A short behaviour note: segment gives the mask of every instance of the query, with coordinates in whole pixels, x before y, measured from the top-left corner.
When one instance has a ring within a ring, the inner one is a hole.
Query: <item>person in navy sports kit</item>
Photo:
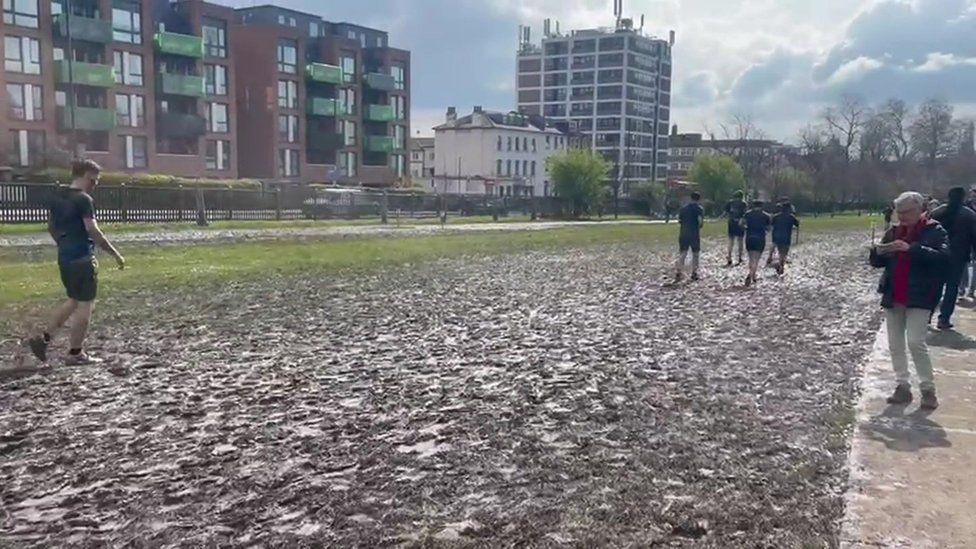
[[[793,229],[799,227],[799,221],[790,202],[785,201],[780,204],[780,212],[773,216],[772,221],[772,237],[773,247],[770,253],[770,260],[772,257],[772,252],[774,248],[778,255],[777,273],[781,275],[784,274],[785,266],[792,242],[793,234]]]
[[[737,265],[743,263],[743,245],[744,231],[742,225],[742,219],[746,212],[748,207],[743,198],[745,193],[739,189],[733,194],[733,199],[727,202],[725,206],[723,215],[728,217],[728,237],[729,239],[727,257],[727,268],[733,266],[732,257],[733,248],[737,245],[738,259]]]
[[[760,200],[754,200],[752,204],[752,208],[743,218],[745,229],[745,245],[749,259],[749,272],[744,285],[750,286],[757,281],[756,277],[760,261],[766,245],[766,235],[772,223],[771,216],[762,210],[764,203]]]
[[[699,280],[699,275],[698,271],[701,245],[700,244],[700,232],[704,222],[704,210],[700,203],[701,195],[697,191],[690,194],[691,201],[680,210],[678,215],[680,227],[679,238],[679,258],[677,263],[676,282],[682,281],[688,250],[692,251],[692,280]]]

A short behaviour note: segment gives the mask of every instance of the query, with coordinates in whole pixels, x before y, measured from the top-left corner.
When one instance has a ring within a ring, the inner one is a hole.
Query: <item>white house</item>
[[[576,140],[568,122],[552,123],[539,116],[529,116],[514,112],[491,112],[475,106],[473,113],[459,118],[454,107],[449,107],[445,123],[434,128],[436,157],[431,185],[437,192],[465,194],[487,194],[499,196],[550,196],[552,191],[545,161],[551,156],[564,151]]]
[[[414,184],[422,183],[426,186],[430,184],[432,174],[435,163],[435,155],[434,138],[426,137],[414,137],[410,143],[410,172],[411,178]]]

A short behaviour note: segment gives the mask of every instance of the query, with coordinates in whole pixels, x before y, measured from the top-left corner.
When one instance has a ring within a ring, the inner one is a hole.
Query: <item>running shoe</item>
[[[921,410],[931,411],[935,410],[939,407],[939,403],[938,399],[934,390],[923,390],[920,405]]]
[[[69,355],[65,360],[65,366],[73,366],[96,365],[104,363],[104,360],[96,357],[92,357],[83,351],[76,355]]]
[[[910,386],[906,384],[899,384],[892,395],[887,398],[887,403],[891,405],[906,405],[912,403],[913,397]]]
[[[47,362],[47,351],[49,344],[48,342],[44,340],[43,336],[36,336],[27,341],[28,346],[34,355],[40,362]]]

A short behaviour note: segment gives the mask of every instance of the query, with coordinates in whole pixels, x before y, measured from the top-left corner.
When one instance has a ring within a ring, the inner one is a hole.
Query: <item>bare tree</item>
[[[888,152],[899,162],[907,159],[911,152],[911,144],[909,130],[909,120],[912,115],[912,109],[902,99],[889,99],[880,107],[878,115],[884,120]]]
[[[864,122],[859,141],[860,149],[860,160],[863,162],[869,162],[879,164],[888,159],[892,153],[891,147],[892,143],[889,137],[889,130],[886,120],[881,112],[871,114]]]
[[[869,110],[858,96],[850,95],[844,95],[838,105],[827,108],[823,113],[822,118],[831,137],[835,138],[844,150],[847,161],[853,160],[856,146],[865,121],[869,116]]]
[[[757,187],[772,171],[776,163],[776,152],[773,141],[770,140],[764,131],[757,127],[751,115],[744,113],[735,113],[728,122],[720,123],[721,137],[717,138],[714,132],[706,130],[711,138],[715,148],[720,154],[730,156],[736,160],[742,168],[747,180],[747,185],[751,188]]]
[[[958,153],[960,144],[960,126],[953,119],[954,107],[943,100],[937,99],[930,99],[921,105],[910,127],[911,144],[912,150],[924,160],[932,176],[935,172],[937,160]]]

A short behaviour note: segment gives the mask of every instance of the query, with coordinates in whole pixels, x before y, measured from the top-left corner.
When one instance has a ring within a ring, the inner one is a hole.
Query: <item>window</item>
[[[551,136],[546,136],[546,150],[550,150],[551,146]]]
[[[214,133],[229,133],[229,126],[228,105],[220,103],[208,103],[207,113],[208,129]]]
[[[529,161],[527,160],[523,160],[522,165],[522,174],[523,176],[527,176],[529,175],[528,170],[529,172]]]
[[[202,31],[206,55],[210,56],[223,58],[227,57],[227,44],[226,21],[209,18],[203,18]]]
[[[536,174],[536,165],[537,165],[536,161],[532,161],[531,164],[531,173],[530,175],[534,177]]]
[[[142,44],[142,33],[141,10],[140,2],[136,1],[114,0],[112,15],[113,39],[118,42],[134,44]]]
[[[527,137],[523,137],[522,149],[524,152],[528,152],[528,139]]]
[[[352,115],[356,114],[356,90],[352,89],[340,89],[338,95],[339,102],[344,108],[344,112],[348,115]]]
[[[510,159],[506,161],[506,175],[511,177],[512,173],[512,162]]]
[[[319,23],[313,21],[309,23],[309,35],[312,37],[318,37],[320,33],[319,28]]]
[[[356,123],[351,121],[343,121],[342,124],[344,140],[344,146],[348,147],[352,147],[356,145]]]
[[[17,165],[22,167],[37,166],[41,164],[43,160],[45,148],[45,135],[43,131],[16,130],[10,130],[10,140],[12,157]]]
[[[290,27],[295,27],[297,26],[297,22],[295,18],[293,17],[289,17],[288,23]]]
[[[390,160],[390,166],[396,177],[402,177],[404,173],[404,155],[391,155]]]
[[[537,152],[537,142],[536,138],[533,138],[532,143],[532,151],[533,153]]]
[[[340,60],[344,81],[348,83],[355,81],[356,69],[356,62],[355,57],[348,55],[343,55]]]
[[[394,109],[395,116],[397,120],[402,120],[406,119],[406,101],[405,97],[399,96],[392,96],[391,99]]]
[[[502,162],[504,162],[500,159],[496,159],[496,170],[495,175],[501,175],[502,173]]]
[[[213,96],[222,96],[227,95],[227,67],[222,65],[205,65],[205,72],[206,94]]]
[[[499,135],[497,138],[497,150],[500,151],[502,150],[502,145],[503,143],[502,136]]]
[[[353,152],[341,152],[339,155],[339,161],[340,175],[347,177],[355,177],[357,174],[357,165],[358,163],[357,154]]]
[[[397,125],[393,127],[394,133],[394,148],[400,150],[405,149],[405,137],[406,131],[404,126]]]
[[[224,171],[230,170],[230,142],[222,140],[208,140],[206,144],[206,153],[205,157],[207,170]]]
[[[514,173],[516,177],[520,175],[520,164],[518,160],[515,160],[514,165]]]
[[[293,81],[286,81],[282,80],[278,82],[278,104],[280,108],[296,109],[298,105],[298,93],[297,82]]]
[[[40,44],[38,40],[32,38],[6,35],[4,38],[5,60],[4,67],[6,71],[28,74],[40,74],[41,70],[40,63]]]
[[[507,149],[508,151],[512,151],[512,137],[508,137],[507,140]]]
[[[117,125],[124,127],[141,127],[145,126],[145,116],[144,97],[139,95],[117,94],[115,99],[117,116]]]
[[[295,115],[279,115],[278,119],[279,135],[279,139],[284,142],[291,143],[296,143],[298,140],[298,117]]]
[[[117,84],[122,84],[130,86],[143,86],[144,82],[143,71],[143,59],[141,54],[127,52],[115,51],[114,54],[115,79]]]
[[[515,150],[516,152],[520,151],[520,141],[518,137],[516,137],[515,140]]]
[[[278,46],[277,54],[278,60],[278,71],[283,73],[292,74],[297,74],[297,43],[293,40],[280,40]]]
[[[294,177],[299,175],[299,154],[297,150],[293,149],[279,149],[279,177]]]
[[[41,86],[29,84],[7,84],[6,87],[9,108],[8,117],[17,120],[32,120],[36,121],[43,120],[43,95]]]
[[[281,25],[286,25],[286,19],[284,15],[278,15],[278,23]]]
[[[123,165],[128,169],[147,168],[147,138],[138,136],[121,136],[123,157]]]
[[[394,64],[391,68],[391,74],[394,79],[394,88],[398,90],[405,90],[405,66],[398,64]]]
[[[3,21],[5,24],[31,28],[38,28],[38,0],[3,0]]]

